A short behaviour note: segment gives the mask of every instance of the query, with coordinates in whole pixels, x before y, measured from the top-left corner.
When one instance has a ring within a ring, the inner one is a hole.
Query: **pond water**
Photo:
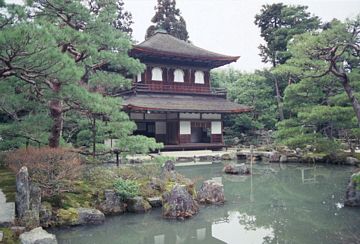
[[[309,166],[290,164],[272,164],[254,165],[253,176],[232,176],[221,174],[222,164],[185,167],[176,168],[179,172],[199,182],[215,177],[220,177],[225,189],[226,204],[222,206],[216,206],[202,207],[198,215],[189,220],[183,221],[177,221],[165,220],[161,218],[161,210],[154,210],[146,214],[127,214],[115,217],[107,218],[105,224],[98,226],[85,226],[63,229],[55,229],[49,230],[57,235],[59,243],[84,244],[100,243],[149,244],[186,244],[201,243],[208,244],[223,243],[236,244],[245,243],[314,244],[324,243],[328,244],[337,243],[359,243],[360,237],[360,209],[343,207],[344,193],[352,168],[323,165]]]

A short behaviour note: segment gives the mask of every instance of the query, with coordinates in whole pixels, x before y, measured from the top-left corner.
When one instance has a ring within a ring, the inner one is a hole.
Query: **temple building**
[[[158,32],[153,36],[132,48],[130,56],[139,59],[146,67],[145,71],[134,78],[132,89],[122,94],[124,99],[123,109],[129,113],[130,119],[136,123],[137,127],[136,134],[155,138],[159,142],[164,142],[165,150],[202,149],[221,149],[224,145],[222,115],[248,112],[251,108],[226,100],[226,89],[212,88],[210,84],[210,70],[236,61],[240,57],[234,56],[228,56],[208,51],[176,38],[164,32]]]

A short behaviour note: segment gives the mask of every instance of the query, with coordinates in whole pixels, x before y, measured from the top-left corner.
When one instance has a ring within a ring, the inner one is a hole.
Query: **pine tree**
[[[157,6],[154,7],[156,12],[151,21],[155,25],[151,25],[147,30],[146,34],[145,39],[147,39],[154,35],[156,31],[160,29],[165,30],[169,34],[181,40],[188,41],[189,37],[186,27],[186,23],[184,19],[181,15],[180,10],[176,6],[176,0],[158,0]]]

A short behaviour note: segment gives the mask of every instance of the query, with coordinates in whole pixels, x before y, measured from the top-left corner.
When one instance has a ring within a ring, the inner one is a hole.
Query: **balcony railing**
[[[171,84],[152,84],[138,83],[134,83],[130,89],[117,91],[115,96],[120,96],[129,94],[133,93],[135,94],[138,92],[144,93],[149,92],[157,93],[178,94],[189,94],[212,95],[226,97],[227,95],[227,90],[224,88],[213,88],[202,86]]]

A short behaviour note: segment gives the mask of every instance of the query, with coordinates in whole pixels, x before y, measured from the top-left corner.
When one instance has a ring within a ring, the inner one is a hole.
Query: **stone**
[[[0,231],[0,244],[3,240],[4,235],[3,231]]]
[[[14,235],[18,237],[19,236],[26,231],[26,228],[22,226],[14,226],[10,227],[10,229],[13,233]]]
[[[360,164],[360,160],[356,159],[358,158],[350,157],[346,157],[346,164],[349,165],[356,166],[354,165]]]
[[[8,227],[14,224],[15,220],[15,203],[13,202],[10,202],[6,203],[0,203],[0,227]]]
[[[105,214],[100,211],[96,209],[84,208],[79,208],[77,209],[79,216],[79,224],[102,224],[105,220]]]
[[[175,171],[175,165],[173,161],[169,160],[167,161],[166,161],[163,167],[163,171]]]
[[[300,148],[296,148],[295,151],[297,156],[302,156],[303,154],[302,150]]]
[[[105,214],[100,211],[96,209],[86,208],[70,208],[66,210],[65,209],[61,209],[59,210],[57,215],[58,219],[58,223],[61,225],[75,225],[102,224],[105,220]]]
[[[162,197],[163,201],[162,216],[165,218],[178,219],[182,219],[189,218],[195,215],[199,212],[199,207],[196,201],[194,200],[192,195],[188,191],[185,185],[176,184],[171,191],[164,193]]]
[[[250,171],[244,163],[240,164],[236,164],[232,163],[231,164],[227,164],[223,169],[223,173],[224,172],[227,174],[250,174]]]
[[[21,244],[57,244],[56,236],[53,234],[51,234],[46,231],[40,227],[36,228],[31,230],[32,231],[26,232],[21,234],[19,238]]]
[[[360,207],[360,182],[360,171],[351,176],[350,181],[347,187],[346,192],[345,200],[344,205],[352,207]]]
[[[52,222],[52,207],[50,203],[44,202],[43,202],[40,207],[39,213],[39,217],[40,223],[41,226],[46,228],[50,226]]]
[[[16,205],[16,216],[20,219],[22,218],[26,211],[30,209],[30,190],[29,179],[29,175],[27,167],[23,166],[19,171],[17,175],[16,176],[16,202],[15,207]]]
[[[280,156],[281,156],[279,152],[275,151],[274,151],[270,153],[269,156],[269,162],[279,162],[280,160]]]
[[[205,180],[197,194],[197,200],[202,204],[222,204],[225,202],[224,189],[224,185],[219,182],[215,180],[207,180],[206,182]]]
[[[127,209],[129,212],[138,213],[142,213],[146,212],[151,209],[151,206],[148,201],[147,201],[142,197],[138,196],[133,198],[128,199],[127,204]]]
[[[285,155],[281,155],[280,157],[280,161],[279,159],[280,163],[287,162],[288,161],[288,157]]]
[[[225,153],[221,155],[221,159],[227,161],[228,160],[232,160],[233,159],[229,153]]]
[[[37,227],[39,227],[40,223],[39,216],[39,212],[38,212],[34,210],[26,210],[21,219],[19,219],[19,221],[20,225],[25,226],[27,230],[29,230],[33,229]]]
[[[149,184],[149,186],[152,188],[150,189],[161,191],[163,187],[164,183],[164,181],[158,178],[154,177],[153,176]]]
[[[102,203],[101,202],[98,208],[101,211],[106,215],[113,215],[120,214],[124,213],[126,209],[126,205],[116,193],[114,190],[106,190],[104,191],[105,199]]]
[[[162,206],[162,198],[160,197],[150,197],[146,199],[148,201],[152,208],[157,208]]]
[[[30,187],[30,209],[38,213],[36,214],[39,215],[40,208],[41,204],[41,190],[39,186],[31,184]]]

